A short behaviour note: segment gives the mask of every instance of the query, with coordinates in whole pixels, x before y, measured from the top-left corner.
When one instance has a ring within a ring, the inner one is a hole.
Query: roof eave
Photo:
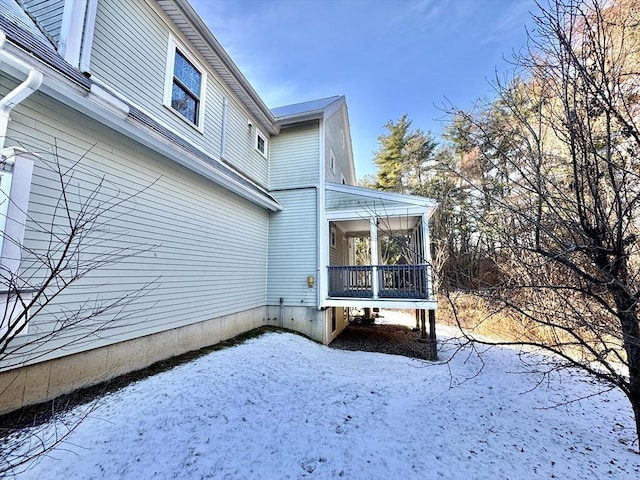
[[[191,26],[208,48],[213,51],[220,61],[220,65],[211,64],[212,68],[219,74],[224,75],[223,68],[232,75],[229,87],[245,105],[261,124],[268,133],[274,135],[279,132],[272,113],[230,57],[198,14],[186,0],[158,0],[158,5],[170,18],[177,13],[188,21],[188,26],[181,25],[181,30]]]

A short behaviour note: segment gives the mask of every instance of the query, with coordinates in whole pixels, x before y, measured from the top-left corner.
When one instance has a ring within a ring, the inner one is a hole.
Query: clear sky
[[[467,109],[477,97],[491,95],[490,81],[510,70],[507,60],[526,43],[526,27],[531,25],[530,12],[536,9],[534,0],[190,0],[194,7],[264,101],[270,108],[336,95],[347,95],[357,177],[376,172],[372,160],[378,146],[377,137],[387,131],[382,126],[389,120],[396,120],[406,112],[413,121],[412,126],[438,135],[445,124],[442,106],[448,102]]]

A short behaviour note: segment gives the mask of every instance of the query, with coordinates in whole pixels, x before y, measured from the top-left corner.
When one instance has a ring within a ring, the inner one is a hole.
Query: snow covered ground
[[[447,365],[382,354],[335,350],[312,342],[292,333],[270,333],[241,345],[216,352],[187,364],[137,383],[106,397],[98,408],[73,433],[66,443],[16,478],[20,479],[326,479],[333,478],[360,479],[628,479],[640,477],[640,456],[635,452],[632,412],[622,395],[616,391],[556,407],[561,403],[596,392],[599,387],[579,375],[557,374],[534,389],[540,378],[530,373],[514,351],[496,348],[484,353],[484,370],[475,376],[481,363],[475,355],[459,354]]]

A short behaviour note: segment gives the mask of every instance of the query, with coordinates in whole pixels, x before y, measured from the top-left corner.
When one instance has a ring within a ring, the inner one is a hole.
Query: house
[[[262,325],[277,325],[303,333],[327,344],[347,325],[349,307],[408,308],[433,311],[436,307],[430,283],[427,217],[436,205],[428,199],[356,188],[347,106],[343,96],[269,109],[186,0],[80,0],[74,1],[0,0],[0,152],[2,156],[0,224],[3,234],[0,249],[0,300],[5,310],[0,329],[0,413],[48,399],[185,352],[210,345]],[[378,252],[379,237],[402,237],[405,247],[401,265],[381,265]],[[370,264],[357,264],[355,250],[363,238],[370,244]],[[62,273],[46,283],[62,258]]]

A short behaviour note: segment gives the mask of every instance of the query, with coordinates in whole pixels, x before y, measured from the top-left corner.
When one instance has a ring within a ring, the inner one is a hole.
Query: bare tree
[[[518,319],[527,327],[521,329],[517,339],[491,343],[536,347],[553,353],[560,365],[582,369],[612,388],[620,388],[628,398],[634,411],[636,432],[640,436],[640,324],[638,314],[640,291],[640,116],[640,6],[633,1],[576,0],[551,0],[534,14],[535,30],[530,34],[528,50],[516,58],[516,79],[496,84],[497,100],[481,112],[452,111],[473,125],[485,167],[500,184],[500,196],[492,189],[489,208],[475,235],[491,235],[493,247],[487,254],[500,276],[472,292],[489,300],[496,310]],[[460,171],[458,177],[482,199],[488,189]]]
[[[82,165],[91,149],[76,158],[61,153],[55,141],[51,152],[39,152],[39,175],[53,182],[48,191],[54,193],[53,200],[46,207],[49,213],[45,220],[28,212],[20,212],[26,219],[28,241],[20,242],[3,231],[3,242],[13,242],[20,254],[19,269],[3,266],[0,270],[0,365],[6,370],[21,366],[66,347],[109,335],[110,330],[122,325],[141,308],[135,302],[154,288],[154,279],[123,294],[121,290],[111,293],[107,283],[101,284],[91,275],[96,271],[106,269],[150,251],[155,246],[136,243],[128,239],[127,232],[117,228],[118,222],[136,208],[136,199],[149,187],[125,194],[103,176],[98,176]],[[12,440],[0,440],[0,477],[31,461],[63,440],[87,414],[87,410],[56,419],[53,427],[35,429]],[[84,294],[72,287],[88,287]],[[11,202],[11,198],[2,198],[3,202]]]

